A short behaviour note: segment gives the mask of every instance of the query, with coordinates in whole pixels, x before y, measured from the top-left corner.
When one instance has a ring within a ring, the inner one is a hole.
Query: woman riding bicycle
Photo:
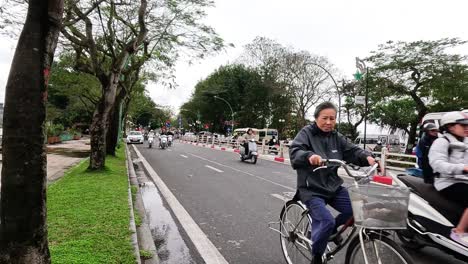
[[[337,227],[344,224],[352,215],[352,209],[349,195],[346,188],[342,187],[343,181],[337,174],[338,167],[324,169],[313,172],[314,166],[318,166],[322,163],[322,159],[338,159],[361,166],[374,165],[376,161],[368,152],[347,141],[345,137],[334,130],[336,123],[337,108],[332,102],[325,102],[317,106],[314,114],[315,122],[303,128],[296,137],[290,147],[290,155],[292,167],[297,171],[297,193],[301,201],[307,206],[312,222],[311,231],[313,263],[322,263],[322,258],[331,235],[337,232]],[[335,219],[326,207],[327,203],[341,213]]]

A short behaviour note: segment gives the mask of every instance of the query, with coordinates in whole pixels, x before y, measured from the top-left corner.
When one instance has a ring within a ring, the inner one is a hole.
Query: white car
[[[127,144],[132,143],[136,143],[143,144],[144,142],[144,138],[142,133],[140,132],[142,131],[130,131],[128,135],[127,136],[126,140]]]

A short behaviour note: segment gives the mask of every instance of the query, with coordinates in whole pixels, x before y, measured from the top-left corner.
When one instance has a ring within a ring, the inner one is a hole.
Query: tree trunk
[[[30,0],[26,21],[17,45],[6,88],[5,104],[3,126],[3,163],[1,183],[0,228],[0,263],[51,263],[48,246],[46,219],[46,191],[47,179],[44,128],[47,94],[47,83],[58,38],[63,10],[63,0]]]
[[[92,123],[90,129],[90,142],[91,146],[90,163],[88,169],[95,170],[104,169],[105,165],[106,149],[106,136],[109,123],[109,115],[115,103],[116,93],[118,80],[120,73],[112,72],[108,82],[104,81],[100,81],[105,88],[103,92],[93,116]]]
[[[418,121],[417,121],[410,123],[410,130],[408,135],[408,139],[406,152],[407,154],[411,154],[412,152],[412,148],[414,147],[415,143],[417,128]]]
[[[119,103],[117,100],[116,102],[111,110],[109,114],[109,125],[107,129],[106,138],[106,154],[109,155],[115,156],[115,153],[118,141],[119,118]]]
[[[115,152],[118,144],[119,129],[121,129],[119,125],[121,120],[119,120],[120,116],[120,107],[124,97],[125,97],[125,90],[121,89],[117,97],[114,105],[110,112],[109,117],[109,124],[107,132],[106,141],[107,139],[106,147],[106,151],[107,155],[111,155],[115,156]]]
[[[123,128],[123,134],[124,138],[126,136],[127,126],[127,116],[129,108],[129,106],[131,98],[130,96],[127,96],[126,99],[124,99],[122,115]]]
[[[418,116],[417,120],[416,120],[410,124],[410,128],[408,136],[408,140],[406,150],[407,155],[412,153],[412,149],[415,145],[416,143],[416,139],[417,127],[420,119],[421,121],[422,119],[427,112],[427,108],[425,106],[423,109],[418,112]]]

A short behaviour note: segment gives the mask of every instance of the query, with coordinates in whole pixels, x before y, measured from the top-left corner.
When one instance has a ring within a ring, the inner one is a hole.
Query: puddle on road
[[[180,264],[195,264],[190,254],[189,250],[182,237],[176,224],[173,220],[171,215],[167,208],[163,204],[159,192],[152,182],[146,182],[140,189],[148,220],[157,251],[162,264],[171,264],[175,263]]]

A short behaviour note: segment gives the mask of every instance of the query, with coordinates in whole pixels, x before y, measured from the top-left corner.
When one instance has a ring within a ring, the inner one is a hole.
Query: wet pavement
[[[196,262],[192,258],[188,247],[184,241],[176,223],[172,218],[170,211],[165,207],[161,198],[158,190],[152,182],[147,182],[146,184],[140,187],[142,197],[151,231],[157,250],[160,261],[161,264],[169,264],[173,263],[184,264],[195,264]]]
[[[160,264],[190,264],[203,263],[195,249],[180,225],[175,219],[154,183],[147,176],[140,161],[132,148],[130,148],[133,163],[145,212],[145,222],[148,223],[151,235],[154,241]]]

